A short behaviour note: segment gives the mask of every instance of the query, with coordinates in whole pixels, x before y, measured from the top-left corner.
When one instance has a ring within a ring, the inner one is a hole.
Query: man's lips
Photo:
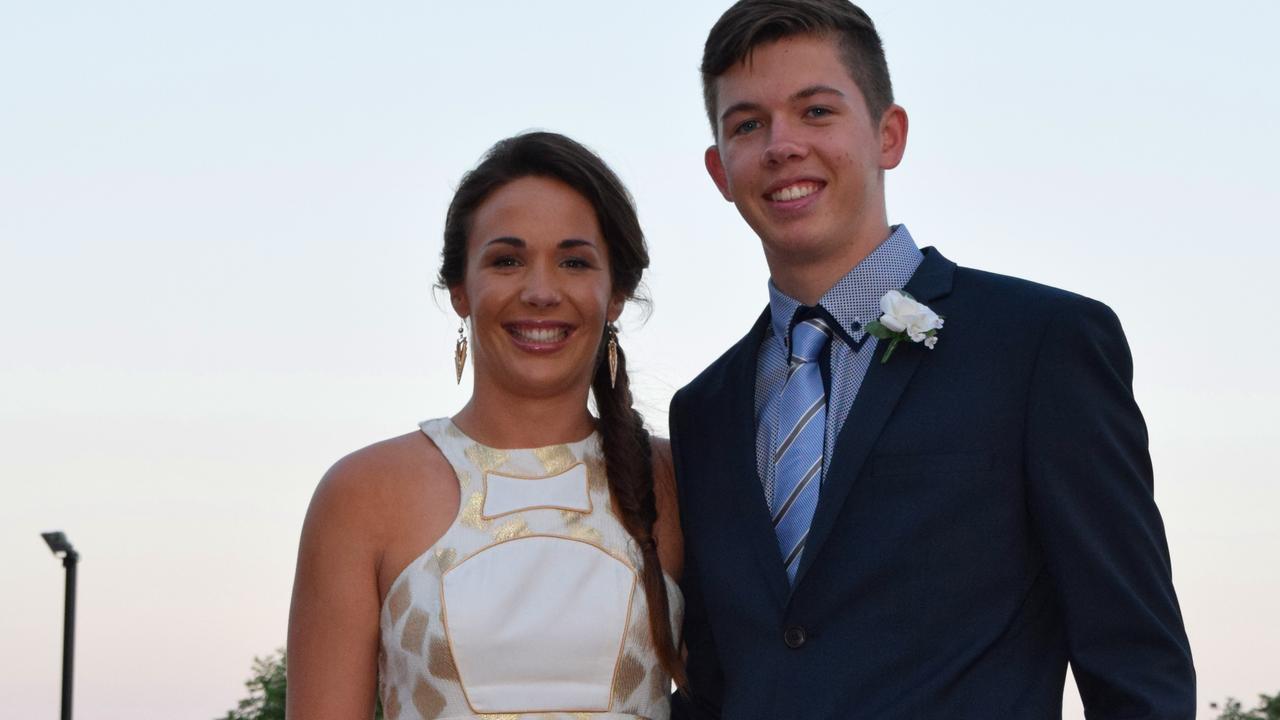
[[[804,199],[820,191],[826,185],[822,181],[806,179],[780,183],[768,189],[764,195],[767,200],[777,203],[786,203]]]

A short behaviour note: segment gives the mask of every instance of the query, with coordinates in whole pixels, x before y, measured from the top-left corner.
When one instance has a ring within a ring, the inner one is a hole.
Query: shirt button
[[[785,644],[792,649],[797,649],[803,646],[807,640],[806,633],[803,627],[796,625],[788,627],[784,632],[783,639]]]

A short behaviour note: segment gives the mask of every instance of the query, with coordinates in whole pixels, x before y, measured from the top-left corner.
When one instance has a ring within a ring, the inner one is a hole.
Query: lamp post
[[[71,720],[74,643],[75,600],[76,596],[76,572],[79,556],[62,531],[41,533],[43,538],[55,556],[61,557],[66,573],[66,581],[64,613],[64,629],[61,712],[61,720]]]

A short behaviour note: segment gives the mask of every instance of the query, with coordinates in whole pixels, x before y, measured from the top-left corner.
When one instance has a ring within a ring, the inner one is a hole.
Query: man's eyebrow
[[[831,94],[844,98],[846,94],[833,87],[819,84],[815,84],[799,90],[790,97],[791,101],[806,99],[818,95]],[[721,113],[720,118],[722,122],[735,113],[744,112],[759,111],[762,107],[759,103],[744,101],[729,106]]]
[[[753,111],[757,111],[762,108],[759,104],[752,102],[740,102],[729,106],[721,113],[720,118],[722,122],[735,113]]]
[[[793,100],[810,98],[816,95],[825,94],[833,94],[842,98],[846,95],[838,89],[828,86],[817,84],[805,88],[792,95],[791,99]]]

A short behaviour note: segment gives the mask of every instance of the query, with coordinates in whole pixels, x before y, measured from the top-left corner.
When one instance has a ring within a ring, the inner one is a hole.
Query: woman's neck
[[[514,396],[494,390],[483,392],[478,387],[468,402],[452,419],[461,430],[479,443],[496,448],[534,448],[582,440],[595,429],[595,418],[587,411],[586,390],[549,397],[530,397]]]

